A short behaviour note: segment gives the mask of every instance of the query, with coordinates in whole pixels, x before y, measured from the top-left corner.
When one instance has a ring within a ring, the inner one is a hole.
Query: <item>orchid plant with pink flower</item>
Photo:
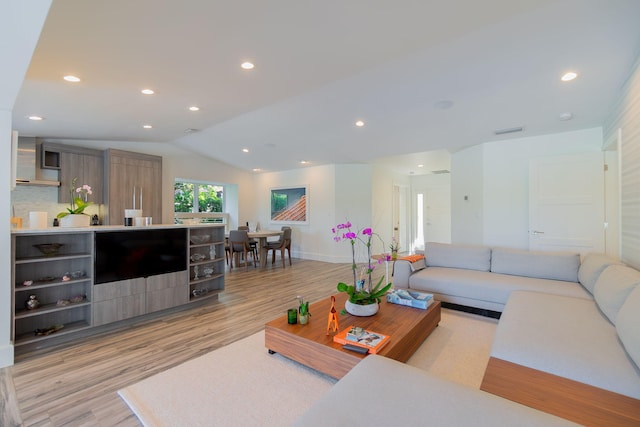
[[[391,282],[381,288],[385,276],[382,276],[376,285],[372,287],[372,281],[371,276],[375,267],[372,263],[371,248],[371,243],[374,236],[380,240],[384,244],[380,236],[369,227],[356,232],[352,231],[352,224],[348,221],[339,225],[331,229],[334,235],[334,241],[339,242],[345,240],[351,244],[352,262],[352,269],[354,281],[354,285],[350,285],[340,282],[337,287],[338,291],[348,293],[350,302],[355,304],[366,305],[381,301],[381,297],[388,291],[392,284]],[[367,264],[361,270],[360,281],[357,277],[356,250],[356,244],[359,242],[365,246],[367,253]],[[367,285],[364,284],[364,274],[368,277]],[[381,263],[385,259],[378,259],[377,263]],[[391,257],[387,256],[387,260]]]
[[[70,208],[67,208],[67,212],[62,212],[57,215],[58,220],[59,219],[71,214],[83,214],[85,208],[92,205],[93,203],[88,201],[88,196],[92,194],[92,189],[89,185],[85,184],[79,187],[75,188],[77,180],[77,177],[72,180],[72,183],[70,189],[71,200],[70,203]]]

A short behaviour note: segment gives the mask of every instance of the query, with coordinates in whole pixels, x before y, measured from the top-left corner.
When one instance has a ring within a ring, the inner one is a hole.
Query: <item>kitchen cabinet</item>
[[[73,180],[77,179],[74,188],[86,184],[92,187],[92,194],[88,200],[98,205],[103,203],[104,161],[104,153],[102,150],[44,142],[41,148],[41,169],[59,169],[59,178],[60,184],[58,198],[58,203],[69,203],[71,200],[71,188]]]
[[[197,226],[189,227],[189,297],[192,302],[204,298],[216,297],[224,288],[225,257],[224,242],[224,226],[208,226],[203,225]]]
[[[55,228],[39,230],[16,230],[11,232],[12,266],[11,272],[12,288],[12,335],[17,354],[91,334],[95,328],[161,311],[215,298],[224,289],[225,279],[224,244],[224,225],[203,224],[186,227],[177,225],[142,227],[89,227],[84,231]],[[126,231],[135,239],[135,233],[143,230],[152,231],[159,230],[188,228],[182,238],[190,240],[182,247],[185,260],[183,270],[101,283],[97,257],[96,234]],[[27,308],[32,295],[40,304],[35,308]],[[41,248],[46,251],[56,245],[58,250],[44,254],[36,245],[49,245]]]
[[[154,223],[162,223],[162,157],[113,149],[105,151],[105,203],[107,204],[105,224],[116,225],[124,225],[124,209],[134,209],[134,190],[135,188],[135,208],[143,211],[142,215],[152,217]]]
[[[13,257],[12,270],[13,338],[15,347],[67,334],[91,327],[91,310],[93,275],[93,232],[73,232],[52,234],[34,233],[12,234],[12,251]],[[36,308],[25,303],[32,298],[40,304]],[[53,252],[45,254],[36,245]],[[54,246],[58,247],[58,251],[53,251]]]

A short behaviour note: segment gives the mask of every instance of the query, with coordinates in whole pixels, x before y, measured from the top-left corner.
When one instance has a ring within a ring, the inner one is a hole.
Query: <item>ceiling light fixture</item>
[[[192,106],[188,108],[190,109],[188,110],[193,111],[198,111],[201,109],[197,106]]]
[[[565,82],[571,81],[577,78],[578,74],[575,72],[566,72],[561,78],[562,81]]]
[[[63,77],[64,80],[70,82],[79,82],[82,80],[76,76],[70,75],[68,75]]]
[[[28,119],[34,121],[39,121],[44,120],[44,117],[32,115],[33,116],[28,116]]]
[[[355,126],[359,127],[363,127],[365,125],[364,121],[360,120],[358,120],[355,122]]]
[[[252,169],[253,172],[258,172],[262,170],[258,168],[257,168]]]
[[[152,89],[144,89],[140,91],[142,92],[140,93],[147,95],[151,95],[155,93]]]
[[[244,148],[243,147],[242,152],[247,153],[249,153],[249,149],[248,148]]]
[[[560,114],[559,119],[559,120],[563,121],[567,121],[572,119],[573,118],[573,114],[569,112],[564,113]]]
[[[417,166],[418,168],[422,168],[425,166],[422,164],[418,164]]]
[[[300,163],[301,164],[306,165],[304,164],[308,164],[308,161],[304,160],[301,160]]]
[[[246,61],[248,62],[243,62],[240,67],[246,70],[250,70],[254,69],[255,65],[253,63]]]
[[[143,128],[146,129],[151,129],[152,127],[152,125],[143,125]]]

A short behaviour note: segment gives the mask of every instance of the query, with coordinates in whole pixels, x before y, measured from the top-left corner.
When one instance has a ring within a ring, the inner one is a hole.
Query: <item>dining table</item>
[[[256,231],[249,231],[247,234],[250,239],[258,239],[259,246],[260,252],[259,259],[261,268],[266,267],[266,260],[268,251],[266,250],[267,238],[272,237],[281,236],[284,232],[281,230],[260,230]]]

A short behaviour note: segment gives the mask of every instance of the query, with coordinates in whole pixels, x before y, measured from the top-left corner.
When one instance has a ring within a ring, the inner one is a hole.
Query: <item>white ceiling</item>
[[[321,1],[297,0],[188,0],[165,2],[150,0],[54,0],[13,112],[13,126],[21,135],[64,139],[166,142],[247,170],[277,171],[302,167],[300,159],[314,165],[338,163],[385,163],[402,173],[420,174],[446,167],[446,152],[425,153],[437,149],[455,150],[488,141],[568,131],[601,125],[636,59],[640,46],[640,0],[447,0],[329,0]],[[524,125],[524,133],[496,136],[493,130]],[[569,84],[558,81],[566,70],[576,70],[580,77]],[[243,71],[239,65],[247,59],[257,64],[255,70]],[[61,80],[68,73],[83,78],[74,85]],[[558,115],[571,111],[574,120],[560,121]],[[143,97],[139,91],[148,86],[157,94]],[[43,115],[45,120],[33,123],[26,116]],[[451,108],[437,108],[440,101],[452,101]],[[353,126],[357,118],[367,122],[363,128]],[[187,111],[190,104],[202,107],[198,112]],[[153,129],[144,130],[142,124],[153,124]]]

